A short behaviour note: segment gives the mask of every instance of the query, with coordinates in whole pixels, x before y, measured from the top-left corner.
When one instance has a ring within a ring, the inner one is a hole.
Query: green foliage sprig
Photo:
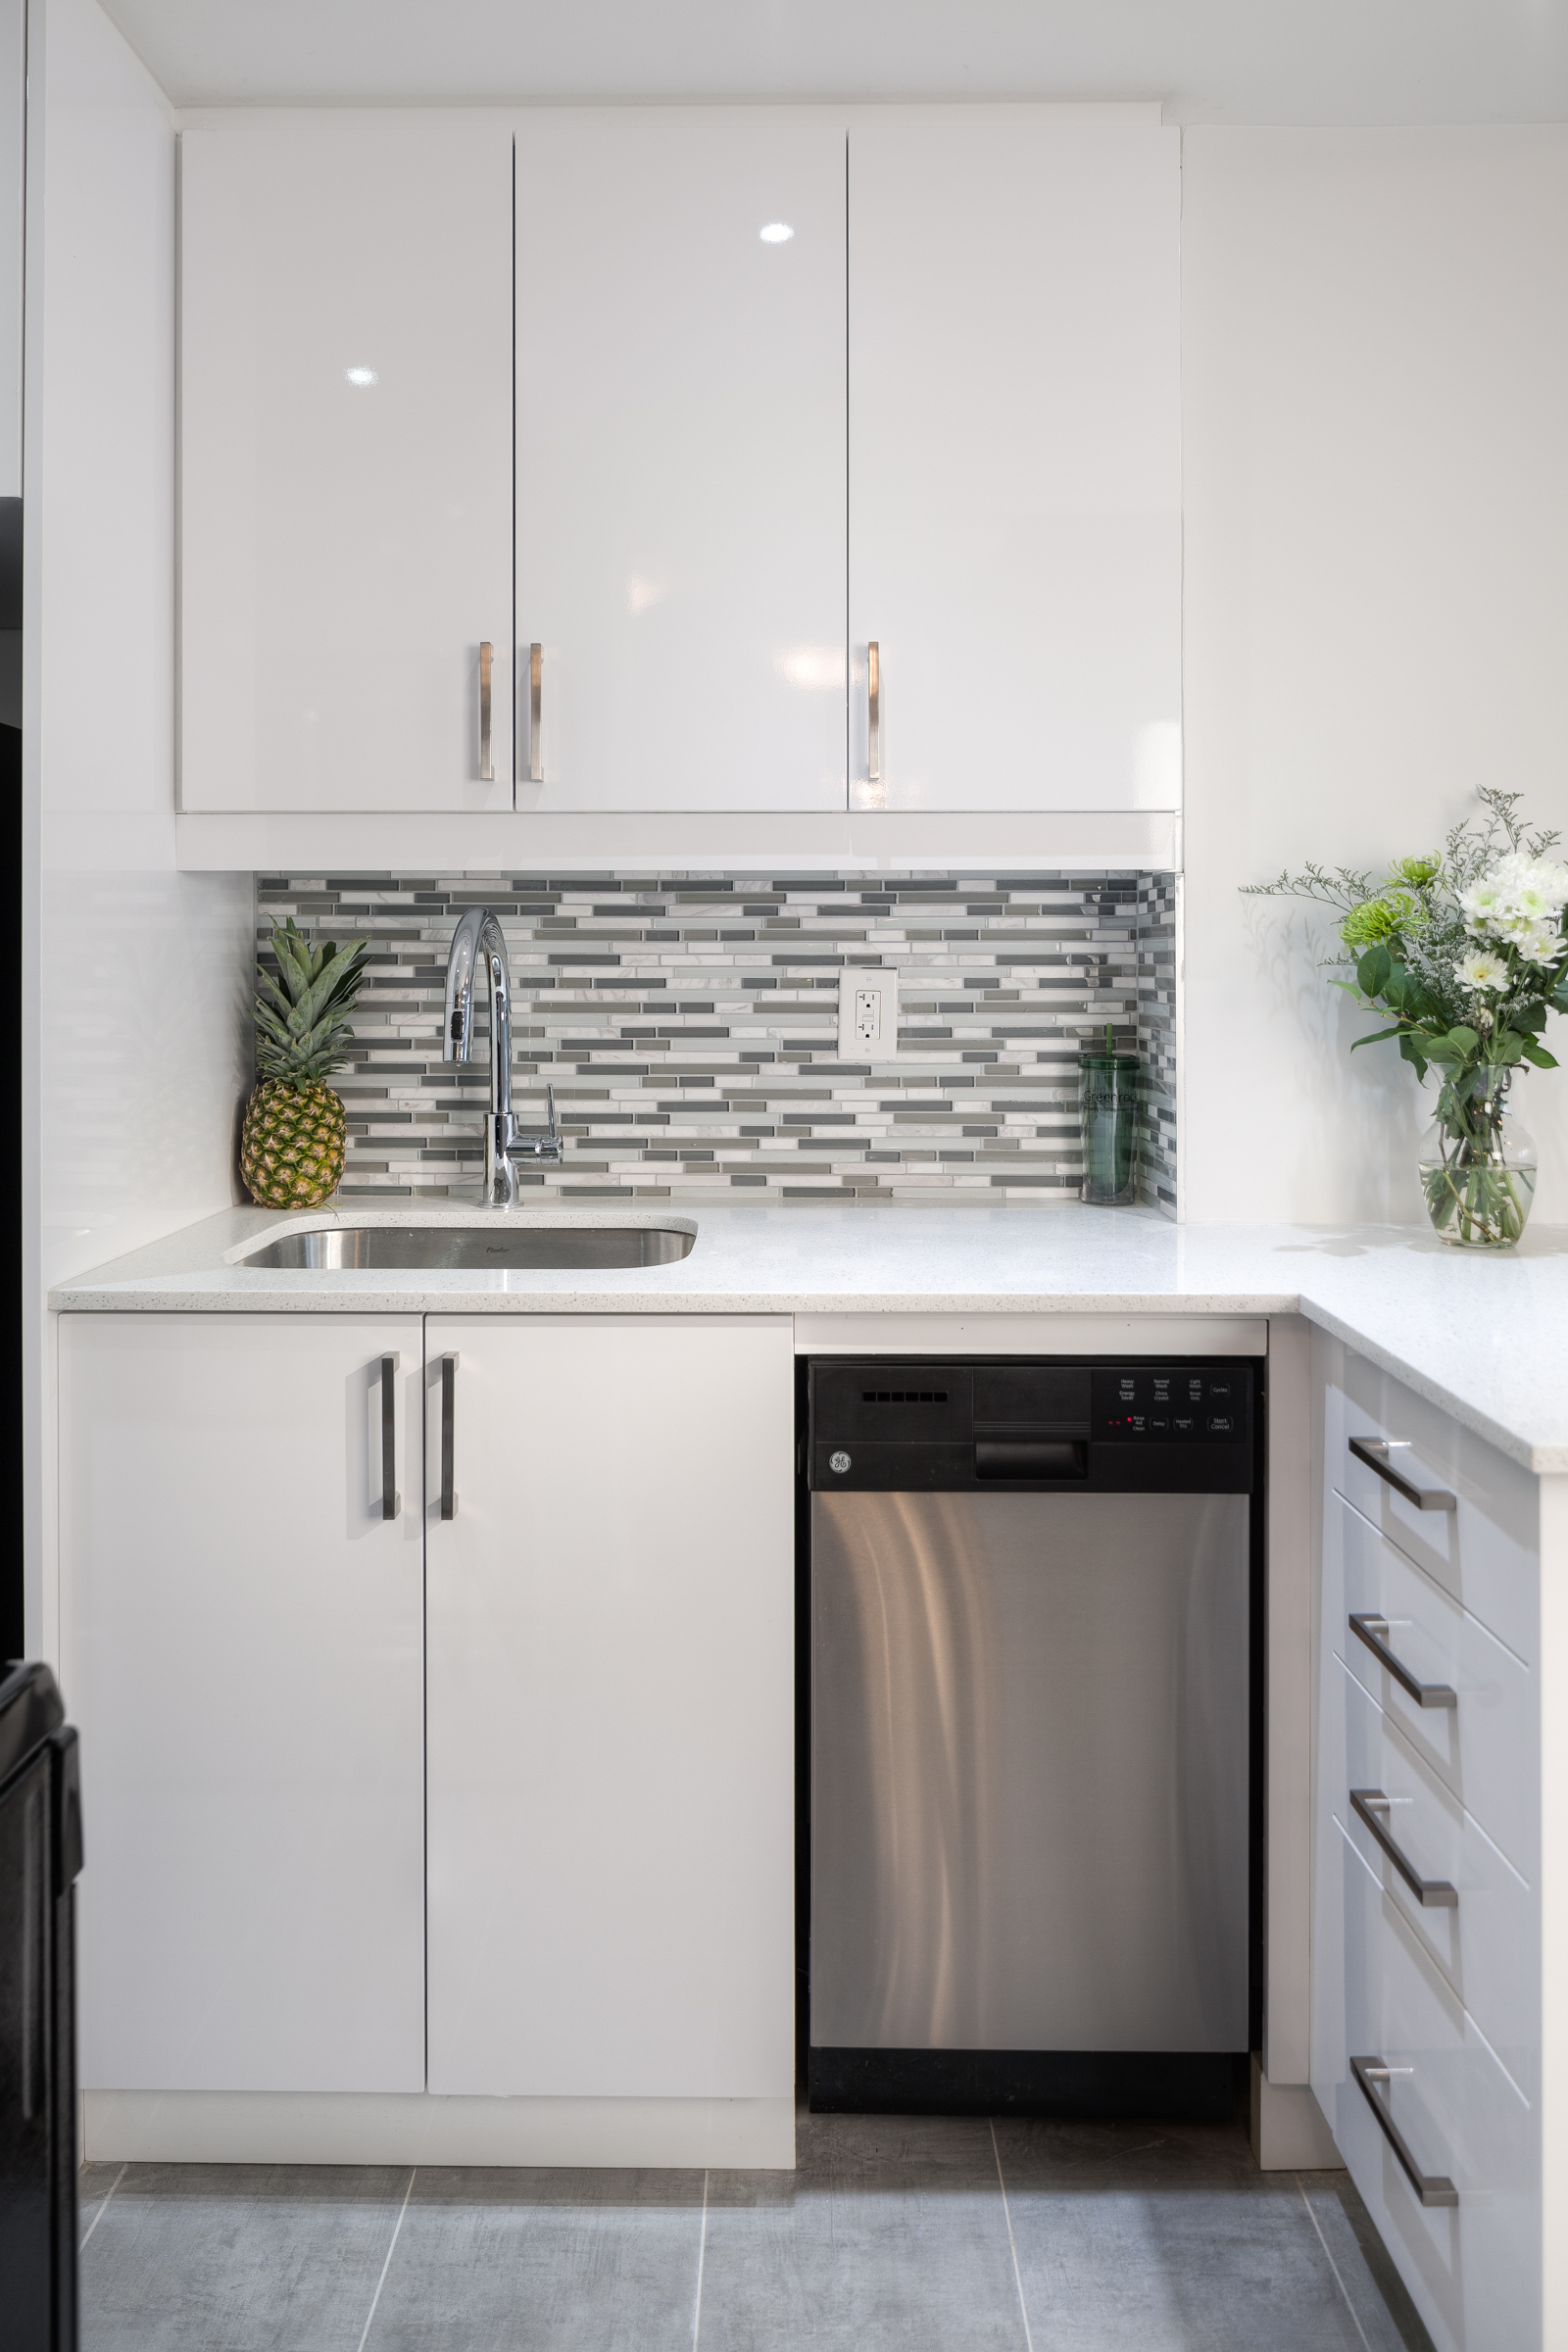
[[[289,916],[283,925],[274,925],[270,946],[277,966],[276,976],[259,962],[254,1008],[258,1067],[263,1078],[284,1080],[301,1087],[315,1084],[348,1059],[341,1047],[354,1034],[348,1020],[366,977],[363,967],[368,942],[323,943],[314,950]]]
[[[1545,857],[1560,839],[1555,831],[1528,831],[1517,811],[1522,795],[1485,788],[1478,794],[1485,815],[1451,828],[1441,855],[1405,857],[1377,880],[1367,871],[1307,863],[1298,875],[1285,870],[1272,882],[1248,887],[1248,895],[1302,897],[1337,908],[1343,954],[1329,960],[1354,973],[1335,980],[1364,1010],[1383,1015],[1387,1024],[1354,1041],[1356,1048],[1392,1039],[1421,1080],[1435,1066],[1441,1077],[1438,1122],[1462,1133],[1479,1099],[1494,1093],[1499,1075],[1523,1062],[1549,1069],[1558,1065],[1541,1040],[1549,1011],[1568,1012],[1568,867]]]

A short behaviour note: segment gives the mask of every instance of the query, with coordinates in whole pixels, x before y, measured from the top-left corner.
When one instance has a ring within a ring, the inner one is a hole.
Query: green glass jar
[[[1104,1052],[1085,1052],[1080,1055],[1083,1154],[1082,1201],[1099,1205],[1130,1205],[1137,1198],[1137,1144],[1139,1108],[1142,1099],[1142,1057],[1113,1051],[1113,1032],[1107,1027]]]

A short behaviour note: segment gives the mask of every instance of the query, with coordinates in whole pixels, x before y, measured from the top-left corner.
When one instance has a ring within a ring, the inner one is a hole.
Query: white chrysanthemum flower
[[[1517,924],[1512,935],[1520,955],[1530,962],[1542,966],[1552,964],[1562,954],[1566,944],[1559,923],[1550,917]]]
[[[1461,984],[1470,989],[1489,992],[1506,987],[1509,977],[1508,966],[1502,959],[1481,949],[1469,953],[1453,965],[1454,974]]]
[[[1470,935],[1516,941],[1523,947],[1528,932],[1538,951],[1544,936],[1557,930],[1562,908],[1568,905],[1568,865],[1547,859],[1532,859],[1520,853],[1510,853],[1458,899]]]

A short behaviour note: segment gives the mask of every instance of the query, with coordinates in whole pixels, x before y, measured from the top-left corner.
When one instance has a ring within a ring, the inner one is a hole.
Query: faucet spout
[[[451,945],[447,974],[443,1059],[466,1063],[471,1054],[474,988],[481,967],[488,981],[490,1015],[490,1098],[485,1123],[484,1198],[490,1205],[512,1205],[516,1196],[516,1178],[508,1152],[514,1134],[511,1099],[511,983],[509,959],[500,919],[491,908],[481,906],[468,908],[460,920]]]
[[[467,909],[456,928],[449,953],[443,1039],[443,1059],[467,1063],[471,1054],[474,989],[481,968],[487,979],[490,1008],[490,1100],[485,1121],[484,1198],[488,1205],[512,1206],[518,1197],[514,1158],[560,1164],[564,1149],[556,1122],[553,1089],[548,1087],[549,1125],[546,1130],[517,1131],[512,1107],[511,1073],[511,982],[509,958],[500,919],[491,908],[480,906]]]

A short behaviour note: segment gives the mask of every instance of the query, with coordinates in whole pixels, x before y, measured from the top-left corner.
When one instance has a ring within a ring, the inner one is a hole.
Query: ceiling
[[[1390,123],[1568,121],[1568,0],[105,0],[107,11],[176,104],[717,99],[1162,98],[1168,121],[1268,123]]]

